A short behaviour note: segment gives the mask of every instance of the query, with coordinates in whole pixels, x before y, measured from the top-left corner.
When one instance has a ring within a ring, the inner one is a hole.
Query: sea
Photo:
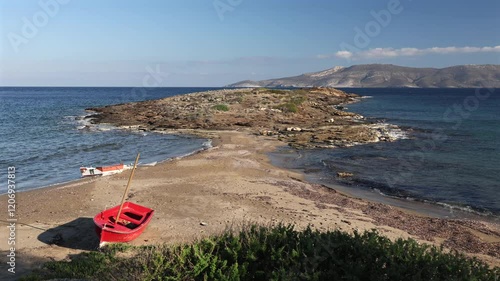
[[[119,130],[112,126],[93,126],[86,117],[92,114],[85,108],[138,101],[156,99],[182,94],[214,89],[212,88],[100,88],[83,87],[79,88],[51,87],[0,87],[0,177],[0,194],[7,192],[7,167],[15,167],[16,191],[22,191],[44,187],[80,179],[80,166],[97,166],[117,164],[133,164],[137,153],[141,153],[139,164],[150,164],[188,155],[211,146],[208,140],[194,137],[144,132],[134,132]]]
[[[461,217],[457,214],[469,213],[491,218],[500,223],[500,89],[423,89],[401,88],[382,89],[378,88],[350,88],[341,90],[362,96],[361,102],[347,105],[347,111],[359,113],[370,121],[398,125],[404,132],[398,141],[373,143],[344,148],[328,149],[296,150],[285,146],[270,155],[275,165],[304,172],[309,180],[328,185],[335,184],[346,192],[359,197],[372,199],[379,198],[381,203],[389,201],[403,207],[422,208],[439,207],[431,213],[446,217]],[[353,177],[339,178],[337,172],[351,172]]]
[[[383,198],[397,202],[411,202],[418,209],[425,204],[442,208],[446,212],[459,211],[497,219],[500,215],[500,97],[498,89],[419,89],[403,88],[385,89],[349,88],[342,90],[362,96],[359,102],[347,105],[347,110],[361,114],[371,122],[398,125],[404,132],[397,141],[372,143],[345,148],[298,150],[285,146],[270,154],[273,164],[305,173],[307,178],[323,184],[341,186],[345,192],[372,199]],[[86,108],[122,103],[163,98],[170,96],[221,88],[175,88],[7,87],[0,87],[0,178],[0,194],[7,191],[7,167],[15,167],[17,191],[35,189],[80,179],[79,167],[107,165],[133,162],[137,153],[141,153],[141,164],[159,162],[188,155],[210,147],[210,142],[202,138],[145,132],[124,131],[108,125],[95,126],[89,123]],[[339,178],[337,172],[351,172],[353,177]]]

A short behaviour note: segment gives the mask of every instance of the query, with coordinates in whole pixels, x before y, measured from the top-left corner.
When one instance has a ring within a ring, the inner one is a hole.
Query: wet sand
[[[284,143],[273,138],[234,131],[217,132],[213,148],[184,158],[162,163],[154,167],[141,167],[136,171],[128,200],[156,209],[153,219],[143,234],[130,244],[136,245],[187,242],[250,223],[269,225],[280,223],[293,224],[299,229],[309,225],[321,231],[339,229],[347,231],[375,229],[392,239],[412,237],[423,243],[439,245],[443,243],[448,248],[455,249],[479,258],[494,266],[500,266],[500,225],[470,220],[457,220],[432,218],[379,203],[354,198],[321,185],[305,182],[301,174],[272,166],[266,154]],[[104,209],[117,205],[120,201],[128,179],[129,171],[120,174],[103,178],[84,179],[67,184],[17,194],[16,255],[17,259],[16,270],[19,274],[39,266],[46,261],[67,259],[73,254],[97,249],[99,241],[94,231],[93,216]],[[5,257],[8,249],[7,210],[3,207],[0,236],[0,254]],[[0,202],[7,202],[7,195],[1,195]]]

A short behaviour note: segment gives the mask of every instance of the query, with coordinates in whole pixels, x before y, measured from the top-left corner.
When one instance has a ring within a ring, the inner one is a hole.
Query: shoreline
[[[184,158],[204,151],[212,147],[212,139],[201,137],[199,136],[186,134],[181,132],[177,133],[165,132],[158,131],[154,132],[147,132],[153,134],[164,135],[166,134],[171,135],[175,135],[181,137],[196,137],[205,140],[199,148],[187,153],[178,156],[170,157],[162,160],[156,161],[158,165],[159,164],[167,162]],[[79,177],[77,178],[69,179],[61,182],[57,182],[46,185],[24,188],[20,190],[16,190],[16,193],[22,193],[42,189],[47,189],[62,186],[77,184],[81,181],[89,180],[93,179],[94,181],[100,177],[87,177],[85,178]],[[138,130],[133,130],[129,128],[123,128],[114,126],[110,124],[106,124],[111,128],[108,131],[114,130],[129,133],[142,133]],[[7,191],[0,191],[0,196],[7,194]],[[139,166],[143,165],[147,165],[149,163],[141,163],[140,161]],[[113,163],[109,163],[110,166]]]
[[[280,149],[290,150],[294,150],[293,154],[297,152],[295,149],[284,146],[269,154],[269,157],[274,165],[280,168],[287,169],[301,173],[308,182],[327,186],[350,197],[356,198],[389,205],[403,209],[409,212],[414,212],[421,215],[444,219],[468,219],[484,221],[486,222],[500,224],[500,216],[489,213],[484,213],[471,207],[462,207],[436,201],[432,201],[424,199],[417,199],[394,196],[385,194],[381,191],[364,186],[360,187],[356,186],[350,186],[341,182],[337,181],[333,178],[324,179],[321,173],[313,172],[309,173],[300,168],[288,168],[282,163],[286,162],[286,156],[280,152]]]
[[[128,198],[132,201],[155,208],[155,217],[141,237],[130,243],[136,245],[188,242],[224,231],[230,227],[251,223],[270,225],[280,223],[293,224],[299,229],[309,225],[321,231],[338,229],[349,232],[376,229],[384,235],[392,239],[412,237],[423,243],[445,246],[477,257],[494,266],[500,266],[500,225],[468,220],[452,220],[431,218],[379,203],[354,198],[318,184],[305,182],[303,174],[273,166],[267,154],[284,144],[272,138],[253,135],[246,131],[214,131],[219,137],[213,139],[213,147],[180,159],[164,162],[152,167],[139,167]],[[98,241],[93,229],[92,217],[104,209],[118,204],[128,177],[128,171],[117,175],[23,192],[17,194],[17,237],[18,272],[25,272],[39,266],[46,261],[67,259],[69,255],[96,249]],[[6,231],[1,231],[0,239],[7,241]],[[0,251],[3,255],[7,250],[2,243]],[[59,233],[62,241],[54,241]],[[0,200],[5,201],[8,197],[1,195]],[[0,221],[5,228],[6,221]]]
[[[303,179],[310,183],[315,184],[324,185],[334,190],[354,199],[368,200],[372,202],[385,204],[393,207],[400,208],[407,212],[412,212],[419,215],[443,219],[467,219],[484,221],[489,223],[500,224],[500,217],[487,214],[480,213],[476,211],[466,211],[459,208],[449,207],[443,206],[445,203],[416,200],[409,200],[405,198],[383,194],[371,189],[367,190],[345,185],[340,182],[323,180],[315,175],[311,175],[300,169],[288,168],[284,167],[278,163],[272,163],[274,158],[278,158],[277,154],[280,148],[290,148],[284,144],[276,146],[273,151],[269,151],[266,155],[269,159],[269,161],[274,167],[294,172],[301,174]],[[163,164],[168,162],[181,160],[187,157],[198,154],[217,146],[218,138],[214,136],[219,132],[210,130],[205,131],[201,130],[177,130],[175,131],[153,131],[149,133],[199,137],[206,139],[202,147],[187,154],[175,157],[171,157],[158,162],[155,166]],[[101,177],[90,177],[86,178],[79,178],[63,182],[17,191],[18,194],[43,189],[52,189],[65,188],[73,186],[77,186],[98,180]],[[127,127],[115,127],[113,129],[137,133],[142,131]],[[0,196],[6,195],[8,193],[0,193]],[[280,159],[276,162],[283,161],[285,159]]]

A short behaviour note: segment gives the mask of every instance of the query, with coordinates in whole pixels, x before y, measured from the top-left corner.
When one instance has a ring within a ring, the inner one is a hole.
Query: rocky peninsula
[[[412,238],[422,243],[445,247],[482,260],[493,266],[500,266],[500,226],[495,223],[474,220],[434,218],[399,208],[352,197],[329,187],[307,182],[302,174],[269,164],[268,153],[287,143],[297,147],[328,147],[352,145],[356,143],[390,140],[390,129],[343,110],[346,105],[360,98],[334,89],[318,88],[305,90],[284,91],[254,89],[219,90],[171,97],[159,100],[92,108],[98,114],[91,117],[94,123],[110,123],[127,129],[202,135],[213,139],[213,147],[196,154],[162,163],[152,167],[139,167],[136,173],[129,199],[155,209],[155,216],[144,233],[129,244],[136,245],[176,244],[193,241],[253,223],[262,225],[293,224],[298,230],[309,226],[320,231],[339,230],[350,233],[375,229],[392,240],[400,238]],[[47,261],[71,260],[83,252],[95,251],[99,243],[92,219],[96,214],[120,201],[129,176],[129,171],[107,177],[87,178],[65,184],[19,193],[18,200],[16,239],[16,256],[21,257],[16,269],[20,275],[40,266]],[[8,232],[0,232],[0,239],[7,241]],[[0,254],[6,256],[8,249],[0,245]],[[7,201],[7,195],[0,195],[0,200]],[[2,221],[2,227],[8,226],[8,221]]]
[[[244,89],[226,89],[175,96],[162,99],[87,109],[97,114],[87,117],[95,124],[108,123],[125,129],[156,132],[189,134],[216,139],[216,148],[234,148],[234,137],[228,139],[227,135],[238,135],[237,147],[248,142],[242,140],[245,136],[252,140],[253,145],[269,146],[267,152],[284,143],[296,148],[330,148],[351,146],[365,143],[396,140],[403,132],[396,126],[370,120],[358,114],[346,111],[346,105],[359,101],[362,97],[336,89],[315,87],[295,90],[283,90],[262,88]],[[332,208],[342,213],[347,206],[368,217],[358,219],[363,222],[375,222],[376,228],[393,237],[394,233],[388,232],[386,227],[400,231],[427,243],[433,243],[474,255],[496,266],[500,255],[500,231],[496,224],[466,220],[458,220],[431,218],[397,209],[383,204],[359,201],[327,187],[303,182],[298,175],[288,176],[293,181],[271,179],[272,184],[296,197],[309,200],[319,210]],[[255,162],[239,160],[236,168],[255,167]],[[296,184],[308,186],[304,189],[289,188]],[[353,175],[348,173],[340,173],[337,177],[348,177]],[[339,219],[342,224],[350,224],[349,220]],[[248,154],[240,149],[239,156]],[[265,197],[257,197],[265,201],[271,199]],[[256,178],[251,183],[260,182]],[[265,171],[272,173],[273,168]],[[364,226],[356,229],[368,229]],[[210,156],[206,160],[214,160]],[[269,165],[267,161],[258,157]]]
[[[310,88],[294,90],[281,90],[261,88],[239,89],[209,91],[165,98],[160,100],[154,100],[87,109],[98,114],[89,116],[93,123],[108,123],[125,128],[138,130],[195,134],[200,134],[200,130],[243,130],[253,134],[271,136],[294,147],[301,148],[329,148],[350,146],[362,143],[396,140],[399,128],[387,124],[370,122],[361,115],[345,111],[345,105],[358,101],[359,96],[331,88]]]

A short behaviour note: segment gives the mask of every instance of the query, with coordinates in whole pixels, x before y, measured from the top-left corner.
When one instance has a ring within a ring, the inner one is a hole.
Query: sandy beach
[[[136,245],[187,242],[250,223],[269,225],[280,223],[293,224],[299,229],[310,225],[318,230],[339,229],[350,232],[375,229],[392,239],[411,237],[421,242],[445,246],[477,257],[494,266],[500,266],[500,227],[494,224],[468,220],[447,220],[427,217],[386,205],[353,198],[320,185],[304,182],[302,175],[272,166],[266,154],[284,143],[268,137],[252,135],[241,131],[218,131],[212,148],[184,158],[163,163],[153,167],[140,167],[136,172],[128,199],[155,209],[154,217],[144,234],[130,244]],[[128,171],[114,176],[81,180],[66,184],[17,194],[16,255],[17,259],[16,270],[18,274],[28,271],[50,260],[64,260],[79,252],[96,250],[98,245],[92,219],[95,214],[119,203],[129,175]],[[8,241],[7,221],[2,220],[1,241]],[[1,242],[1,253],[4,258],[7,253],[7,242]],[[0,200],[7,203],[7,195],[1,195]],[[2,217],[7,217],[4,208]]]

